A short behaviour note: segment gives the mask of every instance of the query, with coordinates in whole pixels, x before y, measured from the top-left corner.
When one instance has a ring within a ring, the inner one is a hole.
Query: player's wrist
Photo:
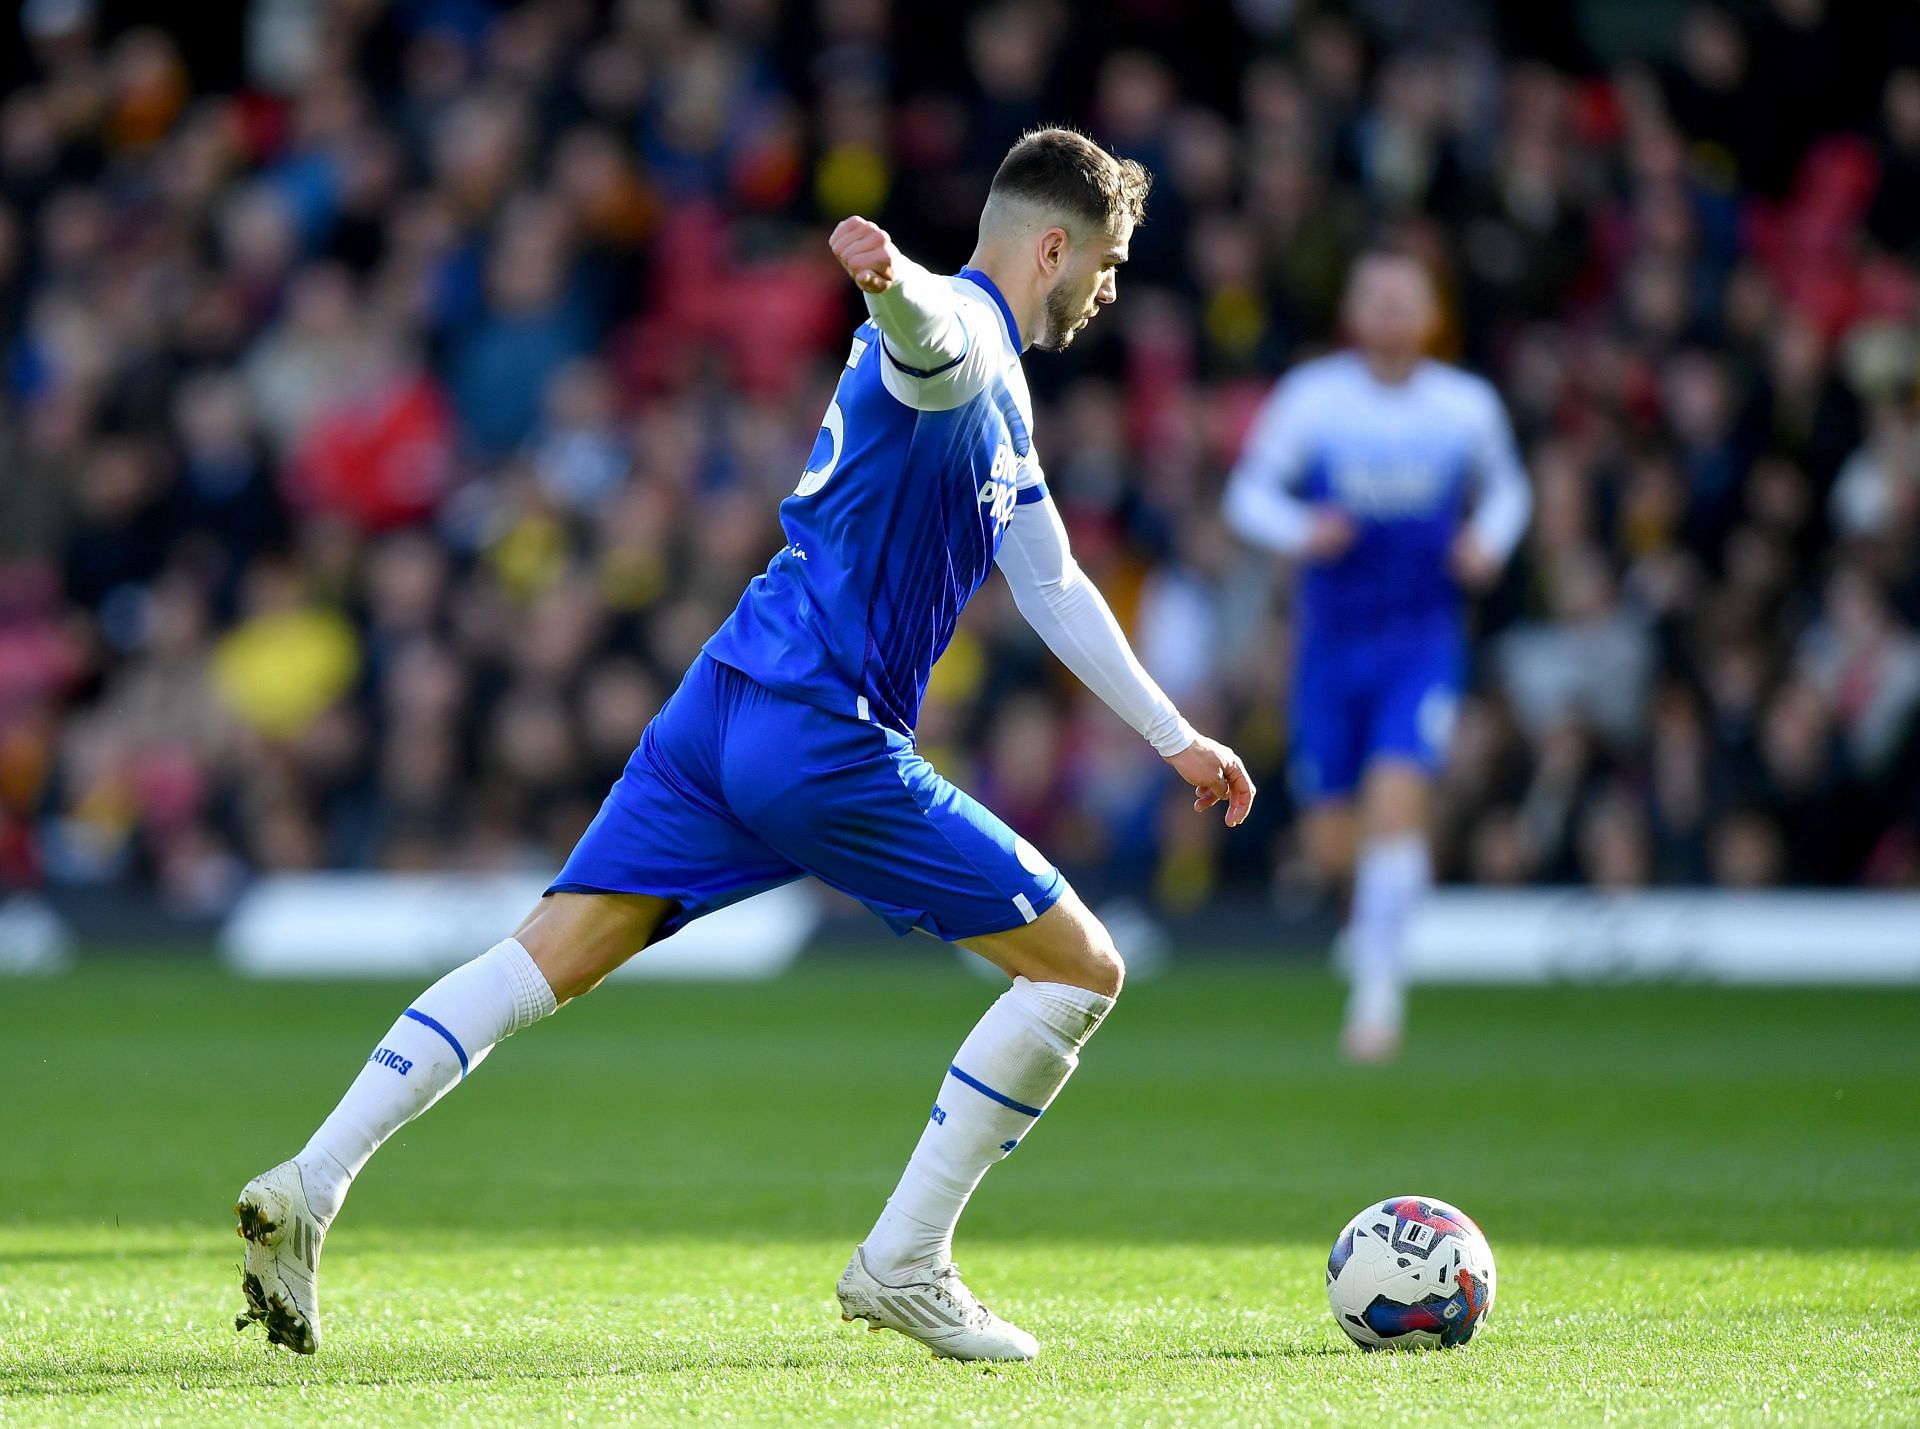
[[[892,299],[884,306],[895,306],[919,296],[925,278],[931,276],[928,271],[894,247],[888,247],[888,264],[892,282],[882,293],[869,293],[869,299]]]
[[[1150,732],[1148,738],[1155,751],[1163,758],[1172,759],[1187,751],[1196,743],[1199,737],[1198,732],[1177,711],[1172,714],[1172,723],[1164,728]]]

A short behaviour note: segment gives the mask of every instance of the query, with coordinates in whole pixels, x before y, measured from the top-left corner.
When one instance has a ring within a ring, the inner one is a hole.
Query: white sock
[[[476,1069],[498,1042],[556,1009],[556,998],[542,973],[519,941],[508,939],[446,975],[419,996],[380,1042],[351,1086],[296,1159],[312,1209],[324,1226],[336,1215],[352,1181],[381,1144]]]
[[[1367,842],[1360,851],[1349,931],[1351,994],[1348,1009],[1348,1025],[1399,1029],[1404,1017],[1404,952],[1407,929],[1413,912],[1431,884],[1431,864],[1427,840],[1421,835],[1399,835]]]
[[[928,1122],[898,1185],[863,1246],[869,1270],[897,1284],[944,1265],[951,1257],[952,1235],[959,1216],[987,1170],[1016,1147],[1077,1066],[1079,1050],[1114,1004],[1110,997],[1068,985],[1016,978],[1012,987],[991,1006],[956,1053]]]

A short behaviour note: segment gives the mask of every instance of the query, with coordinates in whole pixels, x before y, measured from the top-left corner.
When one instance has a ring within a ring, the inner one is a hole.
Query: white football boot
[[[1034,1336],[991,1313],[964,1284],[957,1268],[949,1263],[929,1279],[900,1284],[882,1283],[867,1267],[863,1246],[856,1249],[836,1288],[844,1320],[866,1319],[870,1331],[893,1329],[928,1346],[938,1356],[960,1360],[1025,1361],[1035,1358],[1039,1346]]]
[[[317,1274],[325,1228],[312,1215],[299,1166],[290,1160],[252,1179],[243,1189],[234,1207],[240,1235],[245,1242],[242,1285],[248,1309],[236,1319],[236,1329],[243,1331],[256,1320],[265,1322],[268,1341],[302,1355],[313,1355],[321,1342]]]

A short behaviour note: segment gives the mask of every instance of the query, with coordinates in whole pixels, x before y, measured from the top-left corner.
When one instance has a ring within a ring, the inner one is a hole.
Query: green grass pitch
[[[1337,989],[1318,975],[1250,967],[1190,969],[1132,987],[1057,1107],[976,1198],[957,1251],[978,1291],[1042,1338],[1039,1362],[996,1370],[936,1361],[908,1340],[839,1321],[831,1285],[915,1139],[945,1061],[992,990],[916,946],[894,963],[822,964],[771,986],[613,986],[507,1044],[470,1085],[400,1137],[367,1171],[325,1252],[323,1352],[299,1361],[231,1328],[239,1303],[229,1206],[244,1177],[295,1150],[413,990],[410,985],[247,985],[198,966],[91,966],[57,981],[0,983],[0,1424],[632,1422],[879,1424],[1920,1423],[1920,993],[1659,988],[1422,992],[1409,1055],[1393,1070],[1351,1070],[1333,1056]],[[1322,1296],[1324,1257],[1335,1231],[1368,1200],[1409,1190],[1455,1201],[1481,1221],[1500,1261],[1499,1297],[1488,1329],[1457,1352],[1367,1356],[1346,1345]]]

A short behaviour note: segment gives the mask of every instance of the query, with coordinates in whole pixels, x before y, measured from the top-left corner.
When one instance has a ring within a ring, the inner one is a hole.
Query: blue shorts
[[[1067,884],[1058,870],[998,817],[940,776],[905,737],[881,726],[790,699],[702,653],[654,721],[548,892],[620,892],[654,895],[681,905],[667,931],[757,892],[810,874],[859,900],[902,935],[917,927],[948,941],[1001,932],[1034,920],[1062,896]]]
[[[1424,627],[1360,639],[1319,633],[1303,637],[1297,657],[1293,689],[1291,779],[1297,799],[1306,804],[1346,798],[1354,792],[1369,763],[1383,756],[1415,763],[1432,774],[1445,760],[1462,686],[1464,655],[1459,629],[1449,625]]]

